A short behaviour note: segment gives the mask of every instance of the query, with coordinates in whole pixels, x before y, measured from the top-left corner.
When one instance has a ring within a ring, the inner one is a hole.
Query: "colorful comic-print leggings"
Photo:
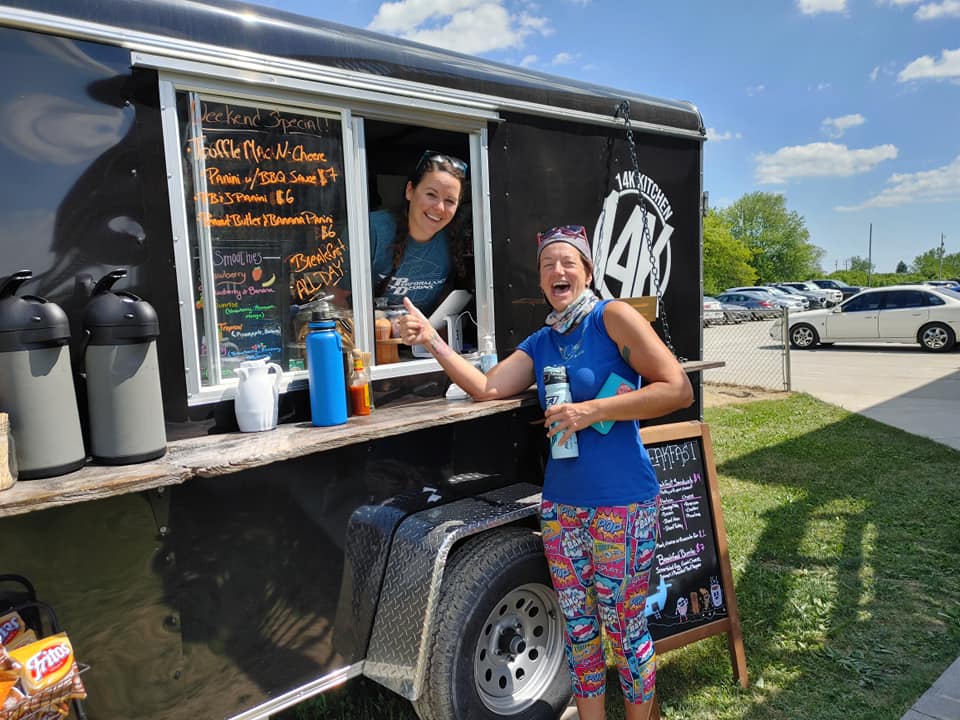
[[[575,696],[588,697],[604,695],[606,670],[600,628],[602,622],[617,664],[623,695],[630,704],[651,700],[655,690],[656,658],[644,611],[657,540],[657,519],[659,502],[658,498],[646,503],[612,507],[585,508],[543,501],[541,507],[541,529],[552,580],[566,623],[566,649]]]

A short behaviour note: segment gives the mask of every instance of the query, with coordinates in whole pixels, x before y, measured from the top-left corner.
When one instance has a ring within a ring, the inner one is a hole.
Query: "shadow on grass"
[[[665,656],[658,679],[668,718],[708,717],[760,720],[806,718],[856,720],[896,720],[960,653],[960,452],[800,395],[787,400],[716,409],[707,413],[712,433],[751,684],[749,691],[734,688],[722,638],[714,638]]]

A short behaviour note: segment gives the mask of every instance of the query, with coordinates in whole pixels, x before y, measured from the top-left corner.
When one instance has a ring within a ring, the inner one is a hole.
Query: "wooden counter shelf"
[[[19,481],[10,489],[0,492],[0,518],[69,504],[175,485],[197,477],[213,477],[381,438],[510,411],[536,402],[535,393],[529,391],[511,399],[479,402],[441,399],[427,400],[375,410],[371,415],[351,417],[346,424],[332,427],[315,427],[309,423],[282,424],[272,431],[256,433],[229,433],[210,435],[169,442],[166,456],[151,462],[119,466],[89,465],[75,472],[52,478]],[[723,366],[723,362],[691,361],[682,364],[688,373]]]

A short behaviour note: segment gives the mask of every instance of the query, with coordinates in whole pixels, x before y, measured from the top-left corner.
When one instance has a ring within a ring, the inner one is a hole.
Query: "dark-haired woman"
[[[389,305],[401,305],[405,297],[429,315],[442,299],[448,281],[455,269],[457,276],[464,276],[463,255],[459,248],[460,238],[453,223],[463,195],[467,164],[457,158],[433,151],[425,151],[405,187],[405,204],[399,215],[384,209],[370,214],[371,261],[374,296],[386,298]]]

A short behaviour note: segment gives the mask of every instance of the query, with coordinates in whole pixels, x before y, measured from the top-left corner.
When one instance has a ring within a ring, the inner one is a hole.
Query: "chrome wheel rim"
[[[795,344],[800,347],[809,347],[813,342],[813,331],[806,327],[800,327],[792,330],[792,336]]]
[[[923,334],[922,341],[925,346],[931,349],[940,349],[946,346],[947,340],[947,335],[943,328],[937,327],[933,327],[925,330]]]
[[[474,678],[479,697],[487,708],[500,715],[520,712],[534,703],[548,690],[565,659],[562,616],[553,590],[541,584],[527,584],[514,589],[498,602],[483,624],[474,654]]]

